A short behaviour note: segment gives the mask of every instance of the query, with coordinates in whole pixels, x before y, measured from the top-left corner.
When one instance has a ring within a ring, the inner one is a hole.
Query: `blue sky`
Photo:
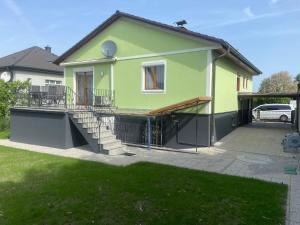
[[[263,75],[255,78],[254,83],[256,89],[262,79],[277,71],[287,70],[294,75],[300,72],[300,0],[225,0],[221,1],[215,0],[187,0],[183,1],[169,0],[111,0],[107,1],[87,0],[83,1],[59,0],[19,0],[0,0],[1,13],[0,18],[0,57],[35,45],[43,47],[49,44],[55,53],[59,55],[69,48],[118,9],[129,13],[170,24],[181,19],[186,19],[188,23],[187,28],[206,34],[222,38],[229,42],[263,71]]]

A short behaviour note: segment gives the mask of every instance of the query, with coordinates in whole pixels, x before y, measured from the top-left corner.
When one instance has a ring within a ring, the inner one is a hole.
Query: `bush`
[[[18,94],[20,93],[24,93],[28,92],[30,85],[31,84],[27,81],[23,82],[19,81],[9,82],[5,82],[1,80],[0,81],[0,118],[6,118],[9,114],[9,108],[16,102]]]

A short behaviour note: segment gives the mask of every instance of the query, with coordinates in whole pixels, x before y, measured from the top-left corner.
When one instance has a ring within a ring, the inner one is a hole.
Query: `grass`
[[[10,133],[9,129],[4,130],[0,131],[0,139],[8,139],[10,137]]]
[[[10,121],[9,117],[0,117],[0,139],[8,139],[10,137],[10,133],[9,128]]]
[[[94,162],[83,161],[20,150],[0,146],[0,224],[13,225],[71,224],[76,225],[101,224],[106,225],[165,224],[192,225],[196,224],[213,225],[235,225],[239,224],[250,225],[274,225],[284,224],[285,206],[287,189],[285,185],[275,184],[256,180],[179,168],[170,166],[148,163],[139,163],[125,167],[117,167]]]

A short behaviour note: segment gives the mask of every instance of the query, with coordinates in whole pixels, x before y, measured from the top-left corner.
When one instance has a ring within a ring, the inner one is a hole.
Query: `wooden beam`
[[[148,114],[152,116],[161,115],[165,114],[178,110],[191,107],[197,105],[204,104],[210,101],[211,101],[211,97],[205,96],[200,96],[195,98],[187,100],[174,104],[157,109],[149,112]]]

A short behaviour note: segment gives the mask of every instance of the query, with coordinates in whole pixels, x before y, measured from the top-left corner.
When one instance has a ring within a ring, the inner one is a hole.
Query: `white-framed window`
[[[142,90],[143,92],[156,93],[160,93],[165,92],[166,82],[166,63],[163,61],[159,61],[155,62],[151,62],[143,63],[142,66]]]
[[[62,81],[54,80],[45,80],[45,84],[46,86],[55,85],[62,85]]]

